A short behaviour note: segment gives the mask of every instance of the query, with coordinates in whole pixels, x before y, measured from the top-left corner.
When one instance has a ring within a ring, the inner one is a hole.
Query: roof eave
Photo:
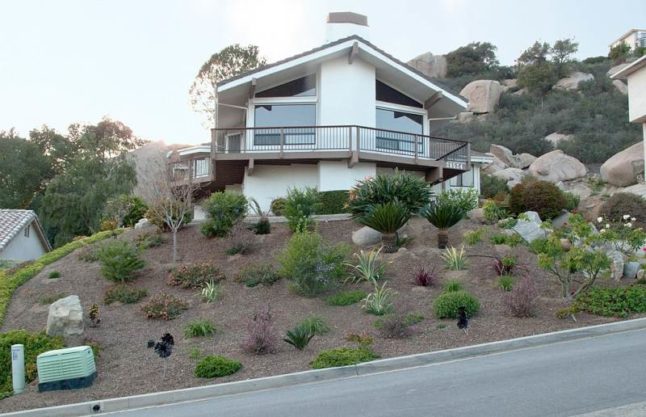
[[[646,66],[646,55],[640,58],[624,68],[618,71],[610,76],[611,79],[624,79],[628,77],[628,76]]]

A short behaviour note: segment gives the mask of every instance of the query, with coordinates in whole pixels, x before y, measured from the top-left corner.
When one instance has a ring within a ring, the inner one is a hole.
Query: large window
[[[257,105],[255,108],[255,127],[260,129],[256,129],[254,137],[254,145],[259,146],[280,145],[280,135],[282,127],[284,145],[292,145],[315,144],[315,132],[313,127],[316,125],[316,106],[313,104],[285,104],[275,105],[271,105]]]
[[[205,158],[203,159],[198,159],[194,160],[194,176],[195,178],[207,176],[209,175],[209,159]]]
[[[376,108],[376,125],[377,129],[393,130],[397,132],[390,132],[378,130],[376,140],[376,147],[379,149],[384,149],[409,153],[415,152],[415,141],[418,140],[417,153],[423,153],[423,141],[418,137],[410,134],[423,134],[423,117],[422,115],[381,108]]]
[[[272,88],[259,92],[254,95],[257,97],[297,97],[316,96],[316,78],[314,74],[300,78]]]
[[[450,186],[455,187],[474,187],[474,173],[472,169],[459,175],[451,178],[449,181]]]
[[[380,81],[376,80],[376,100],[386,102],[408,106],[422,108],[423,106],[421,103]]]

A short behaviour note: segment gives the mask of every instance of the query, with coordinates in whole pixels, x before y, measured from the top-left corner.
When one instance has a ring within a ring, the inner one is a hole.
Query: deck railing
[[[247,153],[270,153],[286,154],[291,152],[324,151],[341,151],[390,155],[447,162],[447,166],[467,163],[469,159],[469,142],[439,137],[353,125],[337,125],[333,126],[260,127],[246,128],[224,128],[212,129],[212,145],[214,154]]]

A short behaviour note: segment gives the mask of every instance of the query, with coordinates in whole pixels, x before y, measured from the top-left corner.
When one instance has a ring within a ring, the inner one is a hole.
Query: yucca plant
[[[381,287],[375,284],[375,288],[373,292],[367,295],[363,301],[362,308],[369,313],[380,316],[392,312],[394,308],[392,300],[395,293],[392,289],[386,287],[387,283],[383,283]]]
[[[433,203],[426,207],[421,211],[421,215],[429,221],[434,226],[439,229],[438,234],[438,248],[443,249],[448,246],[448,229],[458,223],[463,218],[465,214],[462,208],[456,203],[444,200],[446,201],[437,202]]]
[[[283,340],[293,346],[298,350],[303,350],[309,343],[315,334],[310,327],[303,325],[297,325],[294,329],[287,331],[286,336]]]
[[[383,252],[390,253],[397,251],[397,231],[407,223],[411,215],[406,206],[398,202],[387,202],[389,203],[377,204],[372,206],[367,209],[366,213],[357,219],[362,224],[376,230],[382,234]]]
[[[357,264],[346,262],[346,265],[351,268],[351,275],[346,279],[355,283],[359,282],[368,281],[375,283],[384,277],[385,269],[385,263],[380,258],[382,247],[368,251],[360,250],[360,252],[353,255],[357,260]]]
[[[220,288],[218,284],[211,280],[205,284],[201,291],[201,295],[204,302],[210,303],[216,300],[220,292]]]
[[[440,255],[445,262],[447,268],[451,270],[461,270],[466,269],[467,260],[467,256],[463,246],[461,246],[459,250],[454,247],[450,247],[445,249],[445,251]]]
[[[264,234],[270,234],[271,230],[271,225],[269,221],[268,214],[267,212],[262,210],[257,200],[251,197],[252,198],[248,198],[249,204],[254,214],[260,218],[253,227],[254,232],[259,235]]]

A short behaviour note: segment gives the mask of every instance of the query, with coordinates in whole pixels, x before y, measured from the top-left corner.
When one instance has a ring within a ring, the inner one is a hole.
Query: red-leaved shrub
[[[511,292],[504,294],[504,300],[509,312],[515,317],[524,318],[534,316],[535,307],[538,294],[534,282],[532,278],[528,276],[524,276],[513,288]]]
[[[438,278],[436,272],[435,274],[435,269],[428,271],[424,268],[420,268],[416,273],[414,279],[414,283],[418,286],[422,286],[426,287],[436,285]]]

